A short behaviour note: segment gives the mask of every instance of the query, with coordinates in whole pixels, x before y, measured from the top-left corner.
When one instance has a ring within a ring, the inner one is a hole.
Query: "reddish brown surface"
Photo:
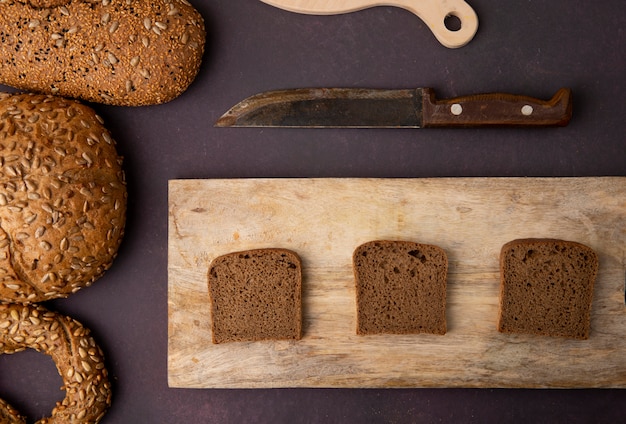
[[[118,258],[101,282],[65,300],[51,302],[48,307],[70,315],[89,327],[105,353],[114,391],[113,404],[103,423],[382,422],[618,422],[624,417],[626,392],[622,390],[530,391],[514,390],[176,390],[167,388],[167,180],[178,178],[304,177],[571,176],[626,175],[626,143],[624,135],[626,58],[624,54],[626,17],[621,1],[585,2],[507,2],[471,1],[481,21],[477,35],[467,46],[454,51],[441,46],[418,18],[398,8],[376,8],[341,16],[313,16],[292,14],[253,0],[192,1],[206,19],[209,37],[205,62],[197,80],[183,96],[166,105],[142,108],[125,108],[94,105],[117,140],[124,157],[130,196],[127,230]],[[274,89],[325,86],[385,88],[434,87],[441,98],[491,91],[518,93],[548,99],[561,87],[571,87],[574,98],[573,118],[568,127],[549,129],[359,130],[326,130],[214,128],[212,123],[236,102],[257,92]],[[61,381],[46,356],[32,352],[0,356],[0,395],[34,418],[47,413],[62,395],[58,390]]]

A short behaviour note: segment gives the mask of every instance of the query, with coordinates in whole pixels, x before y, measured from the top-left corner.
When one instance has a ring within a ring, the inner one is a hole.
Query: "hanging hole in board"
[[[462,26],[461,19],[457,16],[453,14],[448,14],[444,19],[444,24],[446,28],[450,31],[455,32],[460,30]]]

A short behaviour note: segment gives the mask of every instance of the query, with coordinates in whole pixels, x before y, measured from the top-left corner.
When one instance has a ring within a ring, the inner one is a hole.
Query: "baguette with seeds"
[[[201,63],[206,37],[203,19],[197,10],[185,0],[24,0],[0,0],[0,83],[24,90],[114,105],[135,106],[165,103],[177,97],[184,92],[196,77]]]
[[[127,193],[121,162],[110,134],[92,109],[75,101],[49,96],[28,94],[12,95],[0,92],[0,301],[23,303],[34,303],[67,296],[92,283],[108,269],[116,255],[124,232]]]
[[[41,419],[37,424],[54,423],[97,423],[103,417],[111,403],[111,388],[101,349],[90,335],[90,331],[78,322],[68,317],[48,310],[39,305],[0,304],[0,354],[10,354],[30,348],[51,356],[64,383],[62,388],[67,392],[63,401],[57,403],[50,417]],[[26,423],[24,419],[4,401],[0,400],[0,418],[9,423]]]
[[[18,1],[25,4],[29,4],[34,7],[40,8],[49,7],[54,7],[61,6],[65,5],[71,1],[72,0],[16,0]]]

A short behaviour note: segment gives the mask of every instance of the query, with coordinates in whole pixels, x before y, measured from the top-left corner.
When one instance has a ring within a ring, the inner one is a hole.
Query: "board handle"
[[[413,13],[422,19],[430,29],[440,43],[449,48],[457,48],[463,46],[473,39],[478,27],[478,18],[473,9],[463,0],[334,0],[260,0],[263,2],[282,9],[298,13],[324,15],[349,13],[377,6],[393,6],[405,9]],[[446,24],[449,20],[455,18],[459,20],[460,28],[449,29]]]
[[[426,87],[422,92],[422,127],[471,127],[494,126],[565,126],[569,123],[572,113],[572,97],[571,90],[567,88],[560,89],[550,100],[546,101],[526,96],[500,93],[474,95],[441,100],[436,99],[434,91]]]
[[[449,48],[458,48],[463,46],[470,42],[476,34],[478,27],[478,18],[474,10],[463,0],[393,0],[385,3],[404,8],[415,14],[425,22],[439,42],[443,45]],[[449,23],[454,20],[458,20],[459,28],[455,27]]]

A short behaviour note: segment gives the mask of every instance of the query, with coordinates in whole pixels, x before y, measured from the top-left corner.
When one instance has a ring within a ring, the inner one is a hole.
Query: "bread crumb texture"
[[[505,333],[519,333],[587,339],[590,333],[590,317],[594,284],[598,269],[598,256],[592,249],[582,244],[569,241],[549,239],[520,239],[507,243],[502,247],[500,260],[501,268],[500,311],[498,330]]]
[[[299,340],[302,336],[301,290],[302,280],[302,267],[300,257],[294,252],[283,249],[259,249],[227,254],[216,258],[211,263],[208,275],[212,322],[213,343],[219,343],[239,341],[278,340],[284,339]]]
[[[445,309],[448,260],[445,251],[437,246],[405,241],[390,241],[381,240],[366,243],[358,247],[353,253],[353,263],[356,286],[357,314],[357,334],[363,335],[384,333],[393,334],[404,334],[427,333],[444,335],[447,331]]]
[[[102,120],[92,109],[75,101],[51,96],[29,94],[13,95],[0,92],[0,301],[34,303],[67,296],[91,284],[109,268],[116,255],[124,233],[127,193],[121,158],[117,154],[114,140],[103,125]]]
[[[28,91],[55,95],[114,105],[135,106],[165,103],[177,97],[185,91],[195,78],[199,70],[204,50],[206,34],[203,19],[197,10],[186,0],[34,0],[28,1],[0,0],[0,83]]]

